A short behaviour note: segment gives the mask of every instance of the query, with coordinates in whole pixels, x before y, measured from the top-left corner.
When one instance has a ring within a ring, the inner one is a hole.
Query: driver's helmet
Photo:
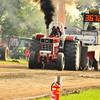
[[[53,25],[52,31],[55,32],[57,31],[57,28],[54,26]]]

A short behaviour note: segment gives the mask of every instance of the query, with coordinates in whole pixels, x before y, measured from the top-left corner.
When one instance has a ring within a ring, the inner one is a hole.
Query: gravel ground
[[[19,98],[35,96],[49,94],[51,93],[51,85],[55,80],[55,76],[59,75],[61,76],[63,81],[62,82],[62,92],[66,92],[70,91],[81,90],[96,88],[100,88],[100,72],[98,71],[66,71],[68,70],[62,71],[58,71],[54,69],[32,69],[34,70],[28,69],[28,64],[4,64],[0,63],[0,100],[10,100]]]

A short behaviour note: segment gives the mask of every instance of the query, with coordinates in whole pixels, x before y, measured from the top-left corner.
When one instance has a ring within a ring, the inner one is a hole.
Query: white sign
[[[84,35],[79,35],[73,34],[75,35],[65,35],[68,36],[76,36],[76,38],[80,40],[84,43],[91,44],[98,44],[98,37],[96,36]]]
[[[97,36],[95,36],[83,35],[85,36],[81,35],[77,35],[77,38],[83,42],[83,43],[96,44],[98,43],[97,39],[98,41]]]

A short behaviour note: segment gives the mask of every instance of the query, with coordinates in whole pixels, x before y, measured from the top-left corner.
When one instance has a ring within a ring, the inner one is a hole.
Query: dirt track
[[[60,71],[49,69],[36,69],[32,70],[28,69],[28,65],[16,64],[0,64],[0,100],[10,100],[18,98],[28,97],[42,95],[46,94],[50,94],[51,92],[51,85],[54,81],[55,80],[55,76],[60,75],[61,75],[63,80],[62,83],[62,90],[63,92],[66,91],[80,90],[94,88],[100,88],[100,72],[98,71]]]

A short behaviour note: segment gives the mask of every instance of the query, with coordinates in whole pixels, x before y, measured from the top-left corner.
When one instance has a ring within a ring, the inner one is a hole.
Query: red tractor
[[[80,63],[82,58],[81,57],[82,46],[82,42],[78,40],[75,36],[66,36],[65,33],[64,28],[62,23],[52,22],[48,30],[46,38],[45,36],[41,34],[37,34],[36,37],[33,38],[31,44],[30,50],[29,63],[29,69],[40,68],[44,67],[42,66],[44,65],[49,67],[53,67],[52,66],[56,68],[56,69],[61,71],[65,69],[74,70],[79,70],[81,67],[81,63]],[[55,34],[52,33],[56,32],[55,33]],[[87,58],[87,55],[86,56]]]

